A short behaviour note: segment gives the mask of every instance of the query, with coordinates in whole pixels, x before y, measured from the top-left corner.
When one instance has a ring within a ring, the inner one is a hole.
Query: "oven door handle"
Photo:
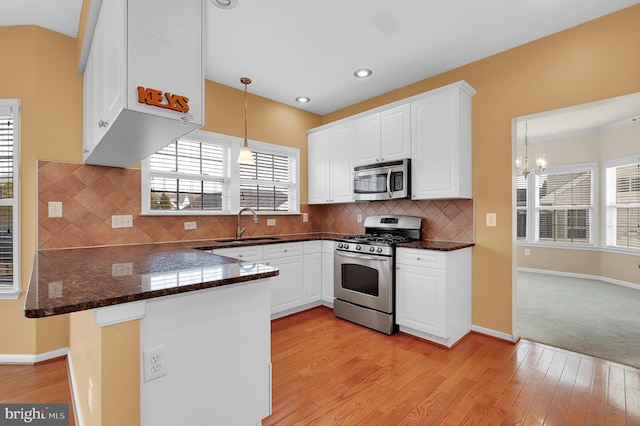
[[[355,254],[349,254],[338,251],[334,253],[340,256],[351,258],[364,260],[383,261],[387,261],[391,258],[390,257],[384,256],[370,256]]]
[[[388,197],[391,198],[392,198],[391,184],[392,169],[390,168],[387,174],[387,189]]]

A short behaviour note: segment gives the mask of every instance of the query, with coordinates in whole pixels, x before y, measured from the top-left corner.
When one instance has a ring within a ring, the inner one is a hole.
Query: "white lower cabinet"
[[[322,257],[321,253],[322,249],[322,241],[318,240],[313,241],[307,241],[303,242],[304,258],[303,303],[311,303],[321,301],[322,285]]]
[[[253,263],[261,263],[275,267],[279,269],[279,275],[271,278],[271,312],[272,318],[276,318],[319,305],[322,301],[325,305],[333,307],[333,241],[314,240],[310,241],[261,245],[245,245],[238,247],[211,249],[211,253]]]
[[[334,300],[334,240],[326,240],[322,242],[322,301],[324,305],[333,308]]]
[[[303,304],[303,243],[282,243],[282,244],[264,245],[264,263],[279,269],[279,275],[271,278],[271,312],[272,316],[275,314],[293,309]]]
[[[450,347],[471,330],[471,247],[447,252],[417,249],[398,248],[396,255],[396,321],[402,331]]]

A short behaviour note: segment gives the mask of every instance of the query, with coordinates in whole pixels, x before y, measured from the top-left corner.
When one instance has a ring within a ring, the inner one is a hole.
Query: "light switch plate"
[[[497,220],[496,215],[496,213],[487,213],[486,216],[486,226],[489,227],[496,227]]]
[[[193,230],[197,228],[197,225],[195,221],[192,221],[188,222],[184,222],[184,229],[187,230]]]
[[[309,220],[309,218],[308,213],[303,213],[302,216],[302,221],[304,222],[308,222]]]

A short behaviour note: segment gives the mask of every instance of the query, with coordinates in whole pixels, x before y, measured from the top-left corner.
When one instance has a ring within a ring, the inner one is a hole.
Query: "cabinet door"
[[[272,259],[265,259],[265,264],[275,267],[279,269],[279,275],[271,278],[271,312],[272,314],[289,309],[294,308],[302,304],[303,265],[303,256],[296,256],[292,257],[288,257]]]
[[[370,115],[356,119],[354,124],[355,128],[355,136],[354,141],[355,145],[354,154],[354,166],[373,164],[380,160],[380,142],[381,138],[380,127],[380,113],[375,113]]]
[[[322,264],[322,300],[333,305],[334,301],[334,245],[332,241],[323,241]]]
[[[308,200],[309,204],[324,204],[329,202],[330,195],[329,191],[330,153],[330,132],[328,128],[308,135]]]
[[[471,102],[470,95],[461,87],[452,87],[411,103],[411,122],[412,134],[411,138],[412,162],[412,199],[471,198]]]
[[[127,2],[122,0],[114,0],[112,1],[103,2],[99,19],[108,22],[108,35],[105,39],[103,44],[105,65],[105,91],[104,98],[105,105],[104,120],[108,123],[107,128],[113,124],[121,112],[126,106],[126,91],[125,78],[126,72],[125,55],[127,51],[127,31],[126,26],[127,8]]]
[[[128,2],[128,49],[127,60],[128,66],[127,93],[129,97],[128,108],[134,110],[178,120],[182,118],[189,119],[192,124],[202,124],[204,87],[202,40],[204,35],[202,31],[203,0],[137,0]],[[165,93],[188,97],[189,112],[185,114],[169,109],[151,106],[137,102],[137,86],[160,90]]]
[[[330,202],[335,203],[353,202],[353,152],[354,130],[354,122],[351,120],[330,129],[331,153],[331,170],[329,178],[331,191]]]
[[[322,282],[322,253],[304,254],[304,304],[321,300]]]
[[[443,338],[448,338],[446,319],[446,271],[398,264],[396,270],[396,320],[399,325],[408,327]]]
[[[407,158],[411,158],[411,149],[410,104],[409,103],[380,112],[380,130],[381,134],[380,153],[379,161],[390,161]]]

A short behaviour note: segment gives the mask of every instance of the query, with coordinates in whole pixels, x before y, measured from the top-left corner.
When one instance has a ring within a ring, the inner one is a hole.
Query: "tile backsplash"
[[[236,215],[214,216],[141,216],[141,170],[47,161],[38,161],[38,249],[115,245],[158,242],[189,241],[233,237],[236,229]],[[413,201],[403,200],[325,205],[301,205],[301,212],[309,213],[309,222],[302,222],[302,215],[261,215],[258,225],[247,219],[242,222],[247,229],[245,236],[298,234],[302,233],[325,232],[344,234],[363,233],[363,223],[356,222],[359,213],[363,218],[372,215],[392,213],[413,215],[423,217],[423,239],[432,239],[470,242],[474,240],[473,219],[473,200],[458,200]],[[133,215],[133,228],[111,229],[111,215]],[[50,201],[63,202],[63,218],[48,218],[48,205]],[[197,230],[184,230],[184,222],[197,222]],[[276,226],[266,226],[267,219],[276,219]]]

